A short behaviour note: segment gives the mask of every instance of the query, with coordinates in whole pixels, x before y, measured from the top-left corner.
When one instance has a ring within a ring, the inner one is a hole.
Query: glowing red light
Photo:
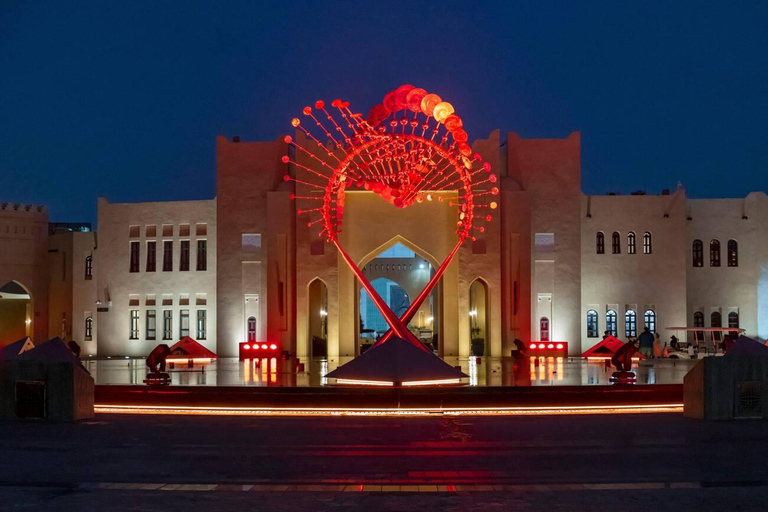
[[[267,348],[268,350],[268,346],[267,344],[263,344],[262,343],[261,348],[266,350]]]
[[[534,343],[531,343],[530,345],[530,349],[536,349],[537,347],[538,346]]]
[[[275,344],[270,344],[269,348],[273,350],[277,349],[277,345]]]
[[[563,349],[563,345],[562,343],[558,343],[556,346],[557,349],[559,350]]]
[[[549,349],[553,349],[554,348],[554,344],[551,343],[547,345],[548,350]]]
[[[253,344],[252,348],[256,350],[258,350],[260,348],[258,344]]]
[[[251,348],[249,344],[244,344],[243,347],[243,349],[248,350]]]

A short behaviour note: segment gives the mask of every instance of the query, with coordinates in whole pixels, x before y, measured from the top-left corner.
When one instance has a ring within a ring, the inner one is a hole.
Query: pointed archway
[[[434,275],[439,262],[430,254],[403,237],[398,235],[365,256],[360,263],[363,273],[394,313],[399,317],[407,310],[411,303],[427,285]],[[420,307],[408,325],[409,329],[429,348],[436,353],[440,351],[441,286],[439,283]],[[358,315],[360,320],[357,330],[357,355],[361,354],[389,330],[389,326],[374,305],[367,292],[357,282],[356,286]]]
[[[19,340],[27,336],[32,337],[34,332],[33,319],[33,298],[28,288],[16,281],[10,281],[0,287],[0,346],[4,346]]]

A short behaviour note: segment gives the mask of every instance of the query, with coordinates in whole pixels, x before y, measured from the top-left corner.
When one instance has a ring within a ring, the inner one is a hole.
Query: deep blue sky
[[[523,2],[338,2],[144,1],[45,2],[0,0],[0,201],[47,203],[53,221],[94,221],[97,195],[116,201],[136,201],[211,198],[215,192],[215,135],[240,135],[243,140],[268,140],[287,132],[289,119],[315,99],[345,98],[364,113],[391,89],[408,82],[435,92],[454,104],[472,138],[484,137],[495,127],[527,138],[564,137],[576,129],[582,132],[583,191],[593,194],[642,189],[656,193],[681,181],[691,197],[730,197],[768,189],[768,2],[527,1]]]

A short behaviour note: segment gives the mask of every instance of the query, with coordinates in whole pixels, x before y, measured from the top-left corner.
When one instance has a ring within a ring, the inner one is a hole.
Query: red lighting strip
[[[119,405],[97,404],[94,409],[98,414],[154,414],[177,415],[219,415],[262,416],[266,415],[285,416],[416,416],[439,415],[468,415],[472,416],[495,415],[527,416],[550,415],[636,414],[649,413],[682,413],[684,404],[672,403],[674,404],[573,406],[551,407],[504,407],[472,408],[416,408],[410,409],[388,408],[282,408],[214,407],[141,406],[137,405]]]

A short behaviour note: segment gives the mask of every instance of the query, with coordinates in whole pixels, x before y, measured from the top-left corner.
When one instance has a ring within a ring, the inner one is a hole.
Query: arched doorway
[[[308,286],[308,338],[310,346],[310,357],[315,358],[325,358],[328,354],[328,294],[326,285],[321,279],[315,278]]]
[[[247,340],[250,344],[256,341],[256,330],[257,324],[255,316],[250,316],[247,320]]]
[[[397,242],[383,250],[361,268],[363,273],[375,289],[388,305],[395,315],[401,317],[420,293],[424,289],[435,272],[435,268],[427,258],[401,243]],[[365,290],[357,285],[359,299],[358,354],[366,350],[390,328]],[[411,331],[432,350],[437,352],[439,347],[439,313],[438,301],[440,284],[421,305],[407,326]]]
[[[28,290],[15,280],[0,286],[0,346],[4,346],[28,336],[32,337],[33,329],[33,317],[32,298]]]
[[[469,317],[471,348],[471,354],[475,356],[483,356],[490,340],[488,337],[490,331],[488,322],[489,318],[488,303],[489,305],[488,286],[482,279],[478,278],[471,283],[469,290]]]

